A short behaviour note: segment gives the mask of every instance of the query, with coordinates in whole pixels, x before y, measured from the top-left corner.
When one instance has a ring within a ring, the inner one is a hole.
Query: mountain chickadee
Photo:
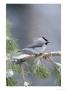
[[[44,53],[45,49],[48,44],[49,43],[50,43],[46,38],[42,36],[43,37],[41,37],[36,40],[34,41],[36,42],[34,42],[26,48],[22,49],[24,51],[29,51],[35,54],[37,54]]]

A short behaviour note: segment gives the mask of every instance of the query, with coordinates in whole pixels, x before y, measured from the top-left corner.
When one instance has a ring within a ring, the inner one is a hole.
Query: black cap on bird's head
[[[46,44],[50,43],[43,35],[42,38],[46,41],[45,45],[48,45]]]

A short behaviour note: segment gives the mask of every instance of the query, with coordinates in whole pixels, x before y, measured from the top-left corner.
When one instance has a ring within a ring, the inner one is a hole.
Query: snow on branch
[[[61,51],[54,51],[52,52],[46,52],[42,54],[39,54],[35,55],[37,54],[33,55],[35,54],[31,55],[27,54],[23,54],[15,56],[13,56],[13,60],[16,61],[17,60],[21,60],[22,63],[24,60],[28,60],[29,58],[33,58],[42,57],[46,59],[50,57],[59,56],[61,56]]]
[[[60,73],[61,69],[61,64],[57,63],[53,60],[51,58],[55,56],[61,56],[61,51],[54,51],[50,52],[46,52],[42,54],[39,54],[35,55],[37,54],[33,55],[35,54],[31,55],[27,54],[22,54],[10,57],[12,58],[10,60],[8,56],[7,59],[7,61],[11,61],[12,63],[12,61],[16,63],[17,64],[21,64],[26,61],[27,61],[31,58],[35,60],[36,58],[44,58],[45,61],[45,59],[55,65],[56,68]],[[42,59],[40,59],[40,60],[41,60]]]

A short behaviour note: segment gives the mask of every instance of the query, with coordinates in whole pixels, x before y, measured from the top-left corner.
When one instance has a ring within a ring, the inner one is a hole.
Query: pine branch
[[[61,51],[55,51],[51,52],[46,52],[42,54],[36,54],[38,55],[34,54],[36,55],[23,54],[17,56],[13,56],[13,60],[11,61],[16,61],[17,63],[17,61],[21,62],[25,62],[24,61],[29,59],[30,58],[35,58],[33,59],[40,57],[38,58],[42,58],[46,59],[50,57],[59,56],[61,56]]]

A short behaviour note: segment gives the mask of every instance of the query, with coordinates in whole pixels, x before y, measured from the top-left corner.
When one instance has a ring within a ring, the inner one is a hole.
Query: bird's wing
[[[44,42],[40,41],[41,40],[37,40],[30,45],[28,45],[28,48],[33,48],[38,47],[42,47],[42,46]]]

